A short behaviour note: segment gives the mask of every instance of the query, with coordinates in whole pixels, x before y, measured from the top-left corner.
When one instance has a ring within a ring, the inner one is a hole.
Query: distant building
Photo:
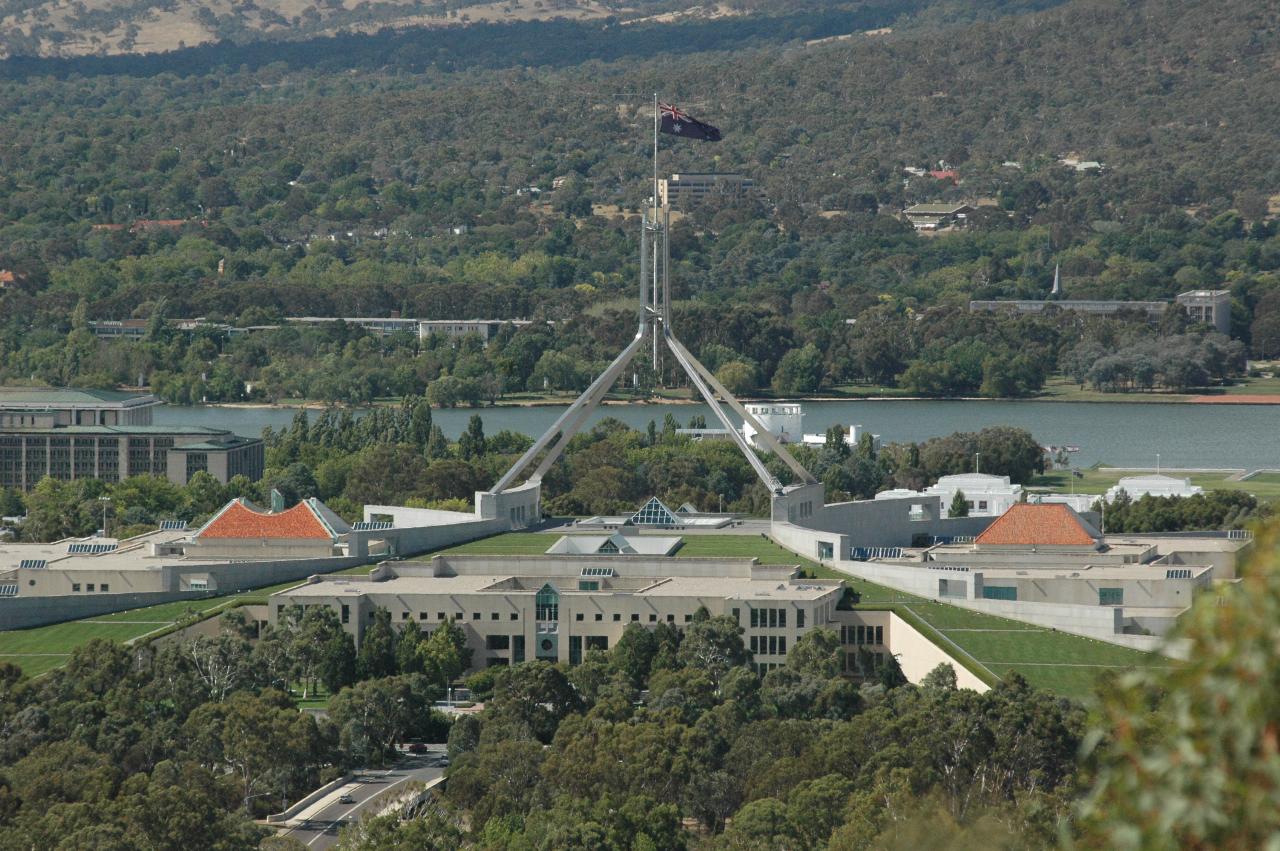
[[[393,316],[389,317],[288,317],[286,323],[318,327],[342,321],[348,325],[357,326],[379,336],[388,336],[400,332],[414,333],[419,339],[424,340],[433,335],[437,335],[455,338],[476,334],[486,344],[506,325],[521,327],[531,324],[531,320],[475,319],[421,319]]]
[[[1229,290],[1195,290],[1179,294],[1174,301],[1183,306],[1187,314],[1193,321],[1211,325],[1220,333],[1229,335],[1231,328],[1231,295]]]
[[[1145,313],[1150,321],[1155,321],[1164,315],[1171,303],[1181,306],[1193,321],[1212,325],[1222,334],[1230,334],[1231,299],[1229,290],[1198,290],[1181,293],[1172,301],[1074,300],[1065,299],[1061,300],[970,300],[970,312],[993,312],[1004,311],[1028,314],[1042,313],[1052,305],[1056,310],[1072,311],[1097,315],[1112,315],[1122,312]],[[1055,274],[1055,292],[1061,292],[1060,278]]]
[[[804,415],[802,405],[798,403],[782,402],[770,403],[746,403],[745,408],[765,430],[781,443],[796,443],[801,441],[803,437],[802,419]],[[747,442],[752,446],[758,446],[756,429],[749,422],[743,422],[742,431]]]
[[[1010,477],[973,473],[940,477],[937,483],[920,492],[924,495],[938,495],[944,508],[949,508],[957,492],[962,492],[968,504],[970,516],[999,516],[1022,500],[1023,492],[1021,485],[1010,483]]]
[[[256,480],[263,475],[264,449],[261,439],[240,437],[226,430],[196,426],[153,426],[151,409],[162,403],[155,396],[111,391],[43,388],[0,388],[0,486],[30,491],[45,475],[60,480],[96,478],[109,482],[140,474],[163,476],[184,485],[196,471],[206,471],[223,483],[239,473]]]
[[[677,530],[696,528],[715,529],[731,525],[734,519],[732,514],[698,512],[687,504],[674,511],[656,497],[652,497],[633,514],[612,516],[595,516],[578,520],[575,525],[582,528],[617,529],[625,527],[635,527],[639,529],[652,529]]]
[[[903,215],[917,231],[935,230],[950,226],[963,226],[974,209],[966,203],[952,203],[939,202],[917,204],[904,210]]]
[[[1143,475],[1121,478],[1118,483],[1106,492],[1106,501],[1114,501],[1122,491],[1135,500],[1147,495],[1162,497],[1187,497],[1203,493],[1203,488],[1191,484],[1189,479],[1160,475]]]
[[[659,181],[659,198],[662,205],[680,209],[684,209],[713,198],[740,198],[755,194],[755,182],[745,175],[733,173],[678,173]]]

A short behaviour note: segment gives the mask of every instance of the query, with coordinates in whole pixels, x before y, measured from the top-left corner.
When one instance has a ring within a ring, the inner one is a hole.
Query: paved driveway
[[[330,848],[337,844],[339,828],[345,823],[357,820],[366,810],[371,801],[389,790],[397,790],[412,781],[427,782],[441,777],[445,769],[439,751],[422,755],[407,755],[391,769],[366,770],[356,773],[355,779],[299,813],[294,822],[297,826],[281,833],[299,840],[310,848],[319,850]],[[338,803],[343,794],[351,795],[352,803]]]

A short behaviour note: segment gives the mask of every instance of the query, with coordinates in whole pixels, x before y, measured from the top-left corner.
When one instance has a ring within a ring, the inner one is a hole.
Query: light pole
[[[980,460],[981,452],[975,452],[975,474],[980,473]]]
[[[103,537],[107,537],[107,516],[108,506],[111,502],[111,498],[106,496],[101,496],[97,499],[102,503],[103,515],[103,524],[102,531]]]
[[[1161,472],[1160,453],[1156,453],[1156,472],[1158,476]]]
[[[723,514],[723,498],[724,498],[723,494],[718,494],[719,502],[719,513]]]

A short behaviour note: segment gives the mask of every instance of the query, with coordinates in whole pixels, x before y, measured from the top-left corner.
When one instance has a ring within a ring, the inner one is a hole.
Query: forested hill
[[[636,228],[619,216],[643,202],[648,172],[646,92],[655,91],[724,129],[719,145],[666,141],[662,171],[745,171],[764,191],[761,203],[693,209],[673,234],[674,294],[714,342],[734,348],[767,384],[787,350],[813,347],[814,383],[894,382],[917,361],[968,363],[958,380],[898,383],[920,393],[972,393],[983,381],[983,361],[1024,353],[1033,367],[1011,392],[1033,392],[1045,374],[1075,370],[1062,354],[1091,335],[1104,352],[1144,349],[1145,322],[1087,332],[1067,324],[1033,333],[964,314],[968,298],[1042,297],[1058,265],[1072,297],[1164,298],[1198,287],[1229,287],[1235,300],[1233,334],[1263,357],[1280,352],[1280,237],[1266,200],[1280,190],[1277,9],[1261,1],[1075,0],[1035,13],[810,44],[793,32],[777,44],[736,18],[603,30],[568,51],[579,24],[551,23],[465,30],[447,47],[418,32],[335,40],[319,65],[287,45],[272,63],[113,73],[42,75],[32,68],[0,84],[7,139],[0,149],[0,268],[15,279],[0,290],[1,379],[125,381],[163,366],[138,361],[138,352],[63,351],[65,335],[78,320],[204,315],[260,326],[290,315],[368,315],[609,318],[632,290]],[[933,239],[914,234],[898,213],[916,201],[985,201],[970,230]],[[588,364],[615,348],[614,324],[592,320],[589,327],[558,325],[554,348]],[[374,395],[419,392],[449,367],[436,364],[367,385]],[[267,348],[234,368],[257,387],[261,364],[286,353]],[[903,172],[942,161],[956,170],[958,183]],[[1103,166],[1080,173],[1058,162],[1072,154]],[[801,27],[805,17],[785,9],[772,19]],[[876,327],[888,328],[889,345],[869,345]],[[730,319],[751,322],[750,334],[729,328]],[[193,382],[209,371],[190,361]]]
[[[745,28],[768,36],[773,18],[822,18],[839,11],[850,26],[842,33],[894,24],[933,26],[998,17],[1056,5],[1063,0],[747,0],[708,3],[701,0],[399,0],[350,3],[332,0],[266,0],[240,3],[221,0],[0,0],[0,56],[52,57],[131,56],[179,51],[200,45],[223,47],[256,44],[256,50],[235,52],[257,58],[279,43],[309,43],[314,51],[326,36],[396,30],[439,33],[439,42],[462,37],[458,34],[477,27],[538,22],[574,23],[579,36],[619,25],[635,30],[694,26],[716,37],[723,32],[727,46]],[[821,37],[822,23],[818,20],[801,38]],[[783,23],[780,35],[791,29]]]

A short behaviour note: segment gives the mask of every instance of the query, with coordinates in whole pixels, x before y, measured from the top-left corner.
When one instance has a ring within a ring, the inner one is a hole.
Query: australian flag
[[[660,104],[660,128],[661,132],[677,136],[704,141],[718,142],[722,139],[720,129],[691,117],[670,104]]]

